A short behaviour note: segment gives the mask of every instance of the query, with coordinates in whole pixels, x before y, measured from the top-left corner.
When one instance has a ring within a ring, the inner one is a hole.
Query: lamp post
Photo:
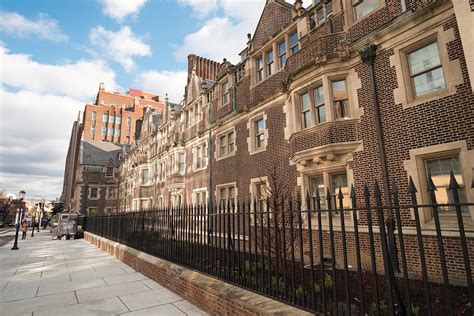
[[[23,200],[25,196],[26,192],[22,190],[22,191],[19,192],[19,209],[17,219],[16,231],[14,245],[12,248],[12,250],[18,250],[18,238],[20,225],[22,210],[22,206]]]

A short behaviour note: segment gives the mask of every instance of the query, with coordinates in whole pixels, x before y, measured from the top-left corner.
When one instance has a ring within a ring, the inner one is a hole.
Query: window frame
[[[300,51],[299,44],[299,38],[297,30],[294,30],[296,31],[290,33],[289,36],[289,43],[291,55],[295,54]],[[293,35],[296,35],[296,43],[294,44],[292,44],[292,41]]]
[[[413,48],[405,53],[408,75],[410,78],[411,95],[413,99],[421,98],[440,93],[447,88],[447,85],[445,73],[440,53],[440,48],[437,40],[436,39],[423,43],[421,45],[413,47]],[[429,68],[415,74],[412,74],[412,66],[409,60],[411,54],[428,46],[433,45],[431,44],[436,44],[437,52],[438,50],[439,65]],[[414,78],[427,73],[435,70],[441,68],[443,76],[444,88],[440,89],[433,90],[419,95],[417,94],[415,85]]]
[[[275,72],[275,58],[273,48],[265,52],[266,76],[267,78],[274,74]]]
[[[215,142],[217,145],[215,151],[215,159],[218,160],[226,158],[234,155],[237,149],[236,142],[236,137],[235,126],[232,128],[227,130],[220,133],[215,136]],[[229,141],[231,138],[232,142]],[[232,151],[230,150],[232,147]]]
[[[277,49],[278,57],[279,69],[284,68],[288,56],[287,55],[287,46],[286,39],[283,39],[277,43]],[[282,43],[284,45],[284,49],[283,52],[280,50],[281,46]],[[282,61],[282,58],[284,58],[284,61]]]
[[[229,80],[227,79],[221,84],[222,98],[222,106],[224,106],[230,103],[230,87]]]
[[[260,56],[256,58],[256,81],[257,83],[261,82],[265,79],[264,72],[265,64],[263,56]]]
[[[229,200],[232,199],[230,206],[232,210],[232,202],[237,207],[238,190],[236,184],[236,182],[230,182],[232,183],[228,183],[216,185],[216,192],[215,190],[216,201],[218,201],[217,207],[219,208],[222,206],[222,202],[224,201],[224,208],[222,209],[227,209],[227,204]],[[232,189],[234,193],[234,197],[230,199],[230,194],[231,190]],[[222,194],[222,192],[225,192],[225,197],[223,200]]]
[[[108,178],[114,178],[114,172],[115,174],[114,170],[115,172],[114,168],[115,170],[114,166],[106,166],[105,177]],[[112,173],[110,176],[109,171],[111,167],[112,169]]]

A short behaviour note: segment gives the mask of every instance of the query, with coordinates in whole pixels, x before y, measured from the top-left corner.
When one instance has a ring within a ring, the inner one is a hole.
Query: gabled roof
[[[263,46],[267,42],[278,32],[292,22],[292,11],[294,6],[288,3],[283,0],[267,0],[267,1],[261,15],[258,23],[252,40],[253,50],[257,50]]]
[[[117,144],[109,142],[96,141],[92,140],[87,140],[85,141],[81,141],[81,145],[80,162],[83,165],[90,165],[103,166],[108,165],[111,160],[115,165],[119,165],[119,153],[121,153],[124,145]]]

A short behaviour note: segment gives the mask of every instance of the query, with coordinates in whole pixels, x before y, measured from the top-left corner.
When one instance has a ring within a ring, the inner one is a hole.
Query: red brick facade
[[[237,200],[255,198],[253,184],[265,180],[271,191],[279,182],[285,182],[285,194],[298,193],[305,194],[311,189],[309,182],[312,177],[344,171],[349,185],[355,185],[359,205],[364,203],[362,192],[365,184],[372,188],[375,180],[384,185],[384,178],[395,180],[403,189],[400,198],[401,203],[410,204],[410,197],[405,188],[410,175],[418,188],[417,198],[420,203],[430,203],[426,190],[427,160],[450,156],[459,158],[467,202],[474,203],[474,192],[469,185],[473,181],[474,159],[474,97],[469,75],[474,71],[467,66],[457,18],[450,1],[379,1],[379,6],[358,20],[350,0],[332,1],[332,7],[324,7],[329,14],[314,27],[310,22],[310,16],[320,8],[318,4],[306,10],[275,0],[268,1],[254,35],[251,39],[240,63],[234,66],[222,62],[211,74],[203,72],[194,55],[190,55],[186,102],[179,105],[166,104],[164,113],[148,138],[141,139],[122,164],[121,196],[133,197],[121,199],[121,208],[135,210],[141,208],[139,204],[132,205],[133,199],[147,200],[146,207],[164,207],[178,203],[195,203],[196,189],[204,189],[207,199],[219,200],[220,188],[235,185]],[[419,97],[414,95],[407,55],[431,42],[437,43],[446,87]],[[314,117],[312,127],[301,128],[301,95],[323,85],[327,121],[318,123]],[[450,275],[462,278],[463,272],[458,260],[461,256],[455,227],[446,223],[446,229],[452,236],[444,241],[450,257]],[[378,45],[373,66],[376,101],[372,90],[368,65],[362,62],[358,51],[370,44]],[[344,117],[337,117],[336,94],[331,85],[340,80],[346,81],[347,112]],[[436,247],[430,210],[424,210],[422,218],[427,250]],[[255,150],[254,118],[264,117],[266,133],[264,150]],[[440,278],[439,260],[435,252],[426,251],[430,265],[430,276]],[[206,146],[205,167],[195,172],[196,148],[200,143]],[[258,59],[273,48],[273,69],[267,56],[264,62],[263,81],[258,79]],[[471,207],[466,216],[469,244],[473,243],[474,211]],[[414,226],[413,214],[408,208],[402,211],[403,225]],[[150,185],[140,185],[138,180],[144,169],[150,170]],[[286,65],[280,65],[278,44],[285,42]],[[409,255],[410,266],[419,267],[419,260],[414,249]],[[414,235],[406,235],[407,248],[417,248]],[[291,35],[296,31],[299,38],[298,46],[292,51]],[[177,162],[180,152],[185,155],[185,168],[180,170]],[[377,136],[377,111],[380,118],[381,138]],[[354,253],[353,240],[348,239],[349,252]],[[162,162],[167,166],[163,177],[159,170]],[[368,258],[368,246],[361,256]],[[200,88],[198,96],[193,87]],[[228,143],[233,136],[233,146]],[[362,226],[367,219],[361,218]]]

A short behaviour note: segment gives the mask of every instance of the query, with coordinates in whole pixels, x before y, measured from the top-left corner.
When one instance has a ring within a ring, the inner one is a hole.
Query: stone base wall
[[[312,314],[297,308],[249,291],[184,267],[150,255],[129,247],[85,231],[84,239],[117,258],[126,264],[184,298],[212,315],[297,315],[308,316]]]

